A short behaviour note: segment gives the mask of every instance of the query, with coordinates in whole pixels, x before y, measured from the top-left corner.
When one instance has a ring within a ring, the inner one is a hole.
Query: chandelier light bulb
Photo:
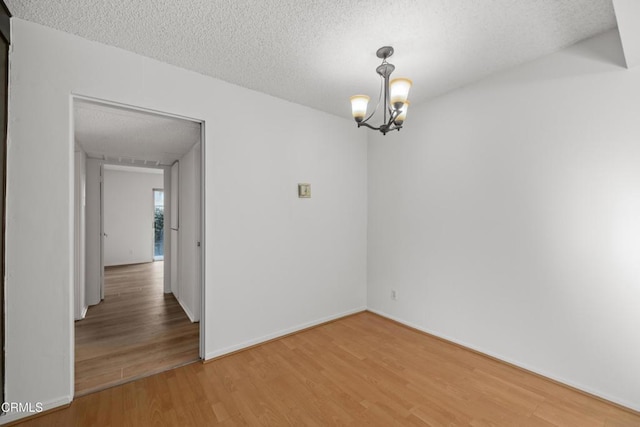
[[[358,123],[362,121],[366,115],[367,110],[367,106],[370,99],[370,97],[366,95],[355,95],[350,98],[352,107],[352,114],[354,118]]]
[[[408,98],[409,91],[412,85],[412,81],[407,78],[396,78],[390,81],[390,102],[394,109],[398,109],[402,107]]]
[[[400,112],[394,121],[394,124],[398,126],[402,125],[404,121],[406,118],[407,111],[410,103],[406,101],[399,110]]]

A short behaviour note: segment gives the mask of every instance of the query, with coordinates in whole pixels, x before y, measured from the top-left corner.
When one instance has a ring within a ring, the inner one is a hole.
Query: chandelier
[[[370,99],[368,95],[355,95],[350,98],[352,109],[352,114],[359,127],[364,126],[379,131],[384,135],[388,132],[401,129],[404,122],[409,104],[407,100],[409,91],[412,85],[412,80],[405,78],[396,78],[390,81],[390,76],[395,69],[394,65],[387,62],[387,58],[393,56],[394,50],[392,46],[385,46],[378,49],[376,53],[377,57],[382,59],[382,63],[376,68],[376,72],[381,76],[381,86],[377,104],[374,110],[369,116],[365,118],[367,111],[367,106]],[[370,125],[368,122],[380,106],[381,99],[383,102],[383,123],[377,127]]]

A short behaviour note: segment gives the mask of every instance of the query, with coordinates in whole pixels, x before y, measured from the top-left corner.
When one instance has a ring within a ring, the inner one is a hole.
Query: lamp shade
[[[390,101],[392,106],[396,109],[400,108],[407,100],[409,91],[412,85],[412,80],[405,78],[395,78],[390,83]]]
[[[366,115],[367,110],[367,106],[370,98],[366,95],[355,95],[350,98],[352,109],[352,114],[356,122],[361,122]]]
[[[402,125],[404,121],[406,118],[407,111],[410,103],[407,100],[400,109],[400,113],[393,122],[398,126]]]

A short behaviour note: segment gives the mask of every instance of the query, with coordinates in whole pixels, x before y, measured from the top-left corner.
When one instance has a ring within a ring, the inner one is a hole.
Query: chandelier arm
[[[387,114],[389,109],[388,101],[389,93],[389,76],[388,74],[384,76],[384,108],[383,112],[384,114],[383,123],[386,122],[387,118]]]
[[[360,123],[364,123],[366,122],[375,114],[377,110],[380,105],[380,101],[382,97],[383,87],[383,82],[381,82],[380,90],[378,99],[377,104],[375,108],[371,114],[365,119]],[[381,78],[382,80],[382,75]]]
[[[391,116],[387,124],[390,128],[391,125],[399,115],[400,114],[400,110],[391,110],[390,108],[390,112]]]
[[[380,130],[380,127],[375,127],[365,122],[360,122],[359,124],[358,122],[358,127],[364,126],[374,130]]]

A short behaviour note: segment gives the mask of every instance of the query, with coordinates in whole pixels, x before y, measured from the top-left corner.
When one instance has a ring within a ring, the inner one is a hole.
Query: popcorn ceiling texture
[[[247,0],[5,0],[13,16],[127,50],[278,97],[345,117],[350,117],[349,95],[364,93],[376,98],[380,81],[374,69],[380,62],[375,55],[377,48],[384,45],[394,45],[395,54],[390,61],[396,65],[395,77],[406,76],[415,81],[410,98],[414,105],[503,69],[531,60],[615,27],[616,23],[611,0],[395,0],[391,1]]]
[[[89,157],[128,164],[169,165],[183,157],[201,138],[200,124],[191,121],[110,106],[82,100],[74,100],[74,124],[75,140]]]

